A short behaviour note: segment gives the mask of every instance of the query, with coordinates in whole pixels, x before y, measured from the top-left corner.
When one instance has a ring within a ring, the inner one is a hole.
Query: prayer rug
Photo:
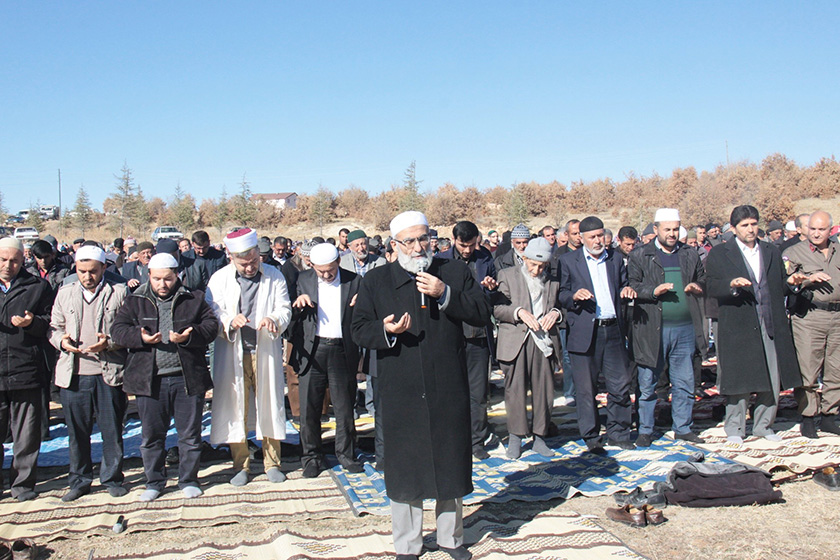
[[[705,454],[690,444],[665,438],[655,441],[650,448],[630,450],[607,447],[608,455],[602,456],[590,453],[582,441],[566,441],[556,438],[547,441],[555,451],[555,457],[545,457],[533,452],[527,444],[519,461],[507,459],[501,446],[491,451],[489,459],[473,462],[473,478],[474,492],[464,498],[464,504],[476,504],[482,502],[545,501],[557,498],[570,498],[576,495],[598,496],[631,491],[639,486],[646,488],[658,481],[665,480],[675,462],[695,460]],[[390,515],[390,502],[386,494],[384,477],[369,461],[364,464],[364,473],[350,474],[337,465],[330,472],[356,514]],[[705,461],[727,463],[731,460],[707,452]]]
[[[62,538],[108,534],[121,514],[126,518],[126,531],[149,531],[185,527],[208,527],[247,520],[264,521],[291,521],[351,516],[345,499],[327,475],[312,479],[303,479],[299,470],[288,474],[289,480],[278,484],[270,483],[264,474],[252,471],[253,480],[243,487],[235,487],[227,483],[231,474],[230,463],[211,465],[199,472],[204,494],[197,498],[185,499],[173,481],[158,499],[147,503],[137,502],[145,481],[141,468],[126,469],[126,481],[131,490],[128,495],[120,498],[113,497],[95,482],[92,493],[66,504],[59,499],[67,490],[66,475],[38,485],[39,498],[22,504],[5,494],[6,498],[0,501],[0,535],[7,539],[28,538],[46,541]]]
[[[484,559],[543,560],[555,559],[578,560],[597,560],[618,559],[645,560],[643,556],[630,549],[620,540],[599,526],[592,518],[572,512],[547,511],[527,520],[517,519],[512,516],[505,518],[479,511],[464,519],[466,544],[476,560]],[[358,527],[343,530],[337,529],[328,533],[303,527],[296,527],[272,531],[237,544],[215,544],[211,539],[199,546],[162,548],[159,552],[125,554],[108,556],[94,555],[96,560],[124,560],[139,558],[150,560],[260,560],[269,558],[291,560],[315,559],[368,560],[393,558],[394,554],[390,528]],[[423,554],[423,560],[449,560],[450,556],[437,548],[430,534],[423,539],[427,549]]]
[[[728,442],[722,424],[704,431],[701,435],[707,442],[697,447],[713,452],[736,462],[757,467],[774,474],[774,480],[781,482],[818,470],[827,466],[835,466],[840,464],[840,436],[820,431],[818,439],[808,439],[801,435],[799,424],[777,420],[776,425],[776,432],[783,440],[776,442],[753,436],[745,439],[743,444]]]

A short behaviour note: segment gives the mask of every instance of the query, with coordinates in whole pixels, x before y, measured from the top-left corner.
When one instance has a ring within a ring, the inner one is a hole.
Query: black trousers
[[[41,424],[42,388],[20,390],[0,391],[0,434],[4,438],[10,432],[13,440],[13,459],[10,470],[10,483],[11,493],[14,498],[27,491],[33,491],[36,483],[36,466],[41,444]],[[4,458],[4,449],[0,443],[0,469]],[[4,487],[2,477],[0,475],[0,491]]]
[[[335,452],[340,464],[345,465],[356,460],[354,451],[356,435],[354,419],[354,408],[357,385],[355,368],[348,368],[345,352],[341,342],[328,344],[318,339],[313,354],[312,365],[304,375],[299,375],[299,386],[301,417],[301,425],[300,436],[302,448],[302,463],[304,467],[314,460],[321,466],[323,459],[322,436],[320,419],[326,390],[328,386],[336,420]]]
[[[178,437],[179,459],[179,475],[178,486],[183,489],[188,486],[199,487],[198,476],[201,454],[201,425],[205,395],[189,396],[186,391],[184,379],[180,374],[173,376],[155,376],[152,386],[152,396],[136,396],[142,436],[141,450],[147,489],[162,491],[166,485],[167,475],[165,461],[166,452],[165,441],[173,417]]]
[[[100,374],[93,376],[74,376],[69,388],[60,388],[60,394],[69,436],[70,466],[68,480],[70,489],[76,489],[90,487],[93,480],[93,465],[91,457],[91,438],[93,431],[94,422],[99,426],[102,438],[102,457],[100,465],[100,481],[103,486],[120,486],[125,478],[122,471],[123,461],[123,422],[127,404],[127,398],[121,387],[114,387],[107,385]]]
[[[578,423],[581,436],[586,442],[599,437],[601,425],[596,400],[599,373],[603,373],[608,394],[607,403],[607,424],[606,429],[608,438],[620,441],[628,441],[630,437],[631,414],[630,385],[631,379],[628,359],[624,339],[617,324],[595,327],[593,335],[593,343],[587,353],[570,353],[576,392]]]
[[[472,443],[473,447],[482,445],[488,436],[489,430],[487,418],[487,408],[489,384],[489,370],[490,350],[485,337],[480,339],[466,339],[465,353],[470,397],[470,411]]]

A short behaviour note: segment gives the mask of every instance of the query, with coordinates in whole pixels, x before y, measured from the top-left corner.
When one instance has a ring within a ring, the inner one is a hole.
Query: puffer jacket
[[[83,306],[83,296],[79,283],[75,282],[60,288],[54,302],[49,334],[50,343],[60,352],[55,371],[55,385],[64,388],[70,387],[73,375],[78,374],[78,361],[75,354],[61,349],[61,339],[67,333],[73,341],[78,341],[81,334]],[[105,278],[100,293],[95,300],[96,332],[110,336],[112,327],[118,311],[128,294],[128,290],[125,284],[110,281]],[[118,386],[122,384],[123,373],[126,357],[126,351],[111,341],[105,351],[95,354],[100,363],[103,379],[109,386]]]
[[[6,391],[32,389],[46,386],[48,373],[45,348],[53,297],[53,293],[48,282],[21,269],[5,296],[0,302],[0,391]],[[29,310],[34,316],[29,326],[23,328],[12,326],[11,317],[16,315],[23,317]]]

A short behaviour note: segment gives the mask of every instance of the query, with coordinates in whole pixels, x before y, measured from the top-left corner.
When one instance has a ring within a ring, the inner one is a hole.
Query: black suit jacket
[[[567,347],[569,352],[586,353],[592,344],[596,317],[596,303],[594,299],[579,302],[573,300],[574,294],[580,289],[586,289],[594,295],[595,291],[585,259],[585,248],[563,254],[559,259],[560,277],[560,293],[559,300],[566,312],[568,333],[567,338]],[[627,273],[621,256],[612,249],[606,249],[607,253],[606,263],[610,290],[621,332],[627,334],[622,317],[620,291],[628,285]]]
[[[314,268],[299,273],[296,285],[296,297],[305,294],[309,296],[315,306],[301,309],[293,309],[292,319],[289,327],[293,349],[290,359],[290,364],[300,377],[306,375],[312,366],[312,359],[317,348],[316,339],[318,316],[318,281]],[[353,309],[349,304],[358,291],[361,278],[354,273],[339,268],[341,295],[340,301],[342,312],[341,320],[343,344],[348,370],[355,375],[359,362],[359,347],[353,342],[351,329]]]

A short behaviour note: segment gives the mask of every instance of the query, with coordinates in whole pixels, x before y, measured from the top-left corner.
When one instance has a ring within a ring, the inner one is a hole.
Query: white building
[[[251,196],[255,200],[262,200],[271,203],[278,209],[291,208],[296,208],[297,198],[297,194],[293,192],[289,192],[285,193],[256,193]]]

